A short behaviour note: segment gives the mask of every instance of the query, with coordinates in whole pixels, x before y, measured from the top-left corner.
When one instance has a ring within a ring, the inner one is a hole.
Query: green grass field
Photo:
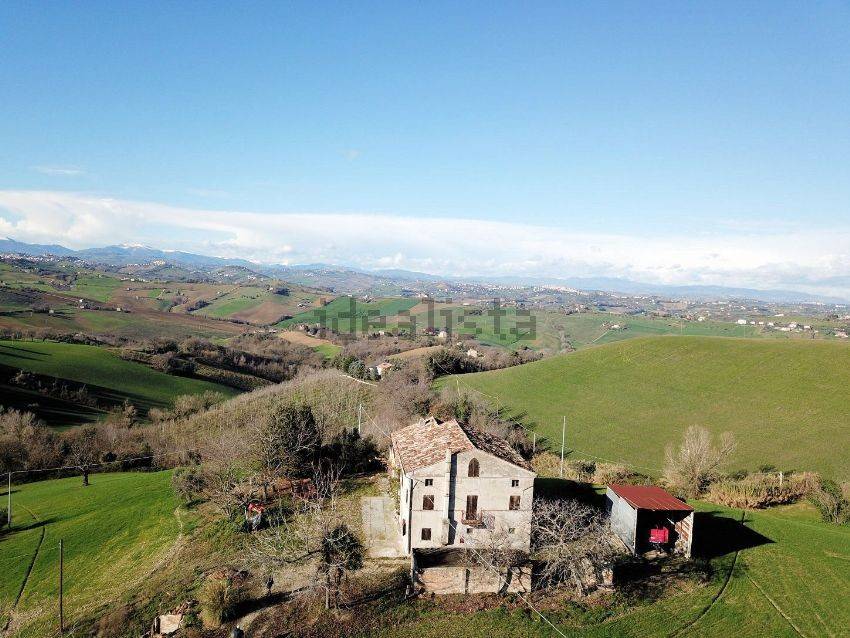
[[[377,330],[388,324],[387,319],[394,316],[415,306],[419,302],[413,299],[397,298],[390,298],[380,299],[370,302],[365,302],[348,297],[339,297],[322,307],[295,315],[291,318],[278,323],[276,327],[281,328],[300,323],[324,323],[326,327],[341,333],[359,333],[369,330]]]
[[[212,390],[231,396],[236,393],[233,389],[210,382],[169,375],[135,362],[125,361],[109,350],[94,346],[50,342],[8,341],[0,341],[0,366],[24,370],[35,373],[85,383],[90,392],[107,400],[120,402],[126,399],[144,411],[152,407],[168,407],[176,396]],[[54,412],[50,401],[14,386],[0,386],[4,396],[3,405],[25,408],[35,399],[44,410],[35,410],[52,425],[66,425],[92,419],[92,409],[70,405]]]
[[[694,501],[697,512],[694,553],[711,565],[706,581],[690,577],[663,591],[650,588],[638,600],[617,594],[606,605],[548,604],[542,610],[558,629],[553,629],[523,605],[513,609],[448,611],[426,599],[396,607],[387,607],[381,619],[385,630],[371,636],[440,638],[461,624],[470,638],[583,636],[594,637],[731,636],[847,636],[850,625],[850,604],[845,595],[850,587],[850,526],[835,526],[820,522],[810,506],[796,505],[746,513],[741,525],[742,512]],[[135,591],[148,574],[163,564],[181,529],[168,472],[93,474],[90,487],[83,488],[78,477],[13,486],[14,529],[0,538],[0,600],[3,622],[14,607],[12,630],[7,635],[22,638],[52,635],[55,621],[59,538],[65,542],[65,608],[70,627],[84,619],[91,621]]]
[[[846,454],[850,431],[850,348],[835,342],[666,336],[632,339],[595,347],[517,367],[457,377],[463,387],[488,394],[549,440],[553,448],[560,445],[562,417],[567,416],[567,446],[577,456],[590,455],[643,467],[647,473],[658,474],[663,464],[665,444],[678,441],[684,428],[699,424],[714,432],[733,431],[739,444],[731,466],[752,469],[763,463],[786,469],[815,470],[840,479],[850,477],[850,455]],[[455,387],[454,377],[438,381],[451,389]]]
[[[14,608],[9,637],[38,638],[55,635],[58,586],[58,543],[61,538],[64,543],[65,614],[67,626],[73,628],[80,619],[92,617],[138,585],[172,547],[180,531],[180,522],[175,516],[176,502],[170,487],[170,472],[93,474],[90,486],[83,488],[79,477],[75,477],[13,486],[13,530],[0,538],[0,600],[3,625]]]
[[[322,344],[312,348],[319,353],[327,359],[331,359],[337,355],[342,350],[341,346],[334,344]]]
[[[554,608],[536,603],[557,629],[551,627],[524,604],[512,610],[505,607],[488,611],[449,612],[425,600],[388,621],[398,623],[379,635],[390,638],[414,635],[424,638],[441,638],[460,626],[470,638],[535,637],[655,637],[680,636],[724,638],[728,636],[847,636],[850,625],[850,604],[845,595],[850,587],[850,526],[834,526],[820,522],[808,506],[789,506],[763,512],[749,512],[741,525],[741,512],[695,501],[697,511],[695,551],[710,561],[711,573],[705,585],[687,580],[655,600],[648,591],[643,601],[627,601],[616,596],[609,606],[566,604]]]

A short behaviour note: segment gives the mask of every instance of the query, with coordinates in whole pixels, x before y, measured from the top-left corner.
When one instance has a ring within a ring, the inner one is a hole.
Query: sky
[[[847,2],[393,3],[19,2],[0,2],[0,236],[78,248],[127,242],[274,263],[336,263],[365,268],[404,268],[448,275],[617,276],[657,283],[726,285],[798,289],[850,297],[850,7]]]

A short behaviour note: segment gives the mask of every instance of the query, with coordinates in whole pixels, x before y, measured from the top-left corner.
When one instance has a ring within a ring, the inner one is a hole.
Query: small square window
[[[426,541],[430,541],[431,539],[431,528],[422,528],[421,531],[421,540]]]
[[[519,487],[519,480],[517,479],[513,479],[511,482],[511,486],[514,487]]]
[[[510,496],[509,505],[509,510],[520,510],[520,496],[513,495],[515,496]]]
[[[422,510],[434,510],[434,495],[423,495],[423,501]]]
[[[515,534],[517,529],[512,527],[508,529],[508,533],[511,534]]]
[[[466,529],[466,533],[468,534],[472,534],[474,530],[472,529],[474,528],[467,527]]]
[[[433,479],[431,478],[426,478],[424,482],[425,484],[425,486],[432,486],[433,484]]]

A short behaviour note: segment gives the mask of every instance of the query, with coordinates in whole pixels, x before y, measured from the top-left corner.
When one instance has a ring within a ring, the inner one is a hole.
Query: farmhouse
[[[442,422],[432,417],[393,432],[390,453],[390,463],[399,480],[399,528],[407,554],[418,548],[461,547],[472,544],[496,530],[508,534],[515,549],[528,551],[530,546],[530,528],[535,474],[525,460],[504,440],[454,420]]]
[[[659,487],[612,484],[608,486],[606,496],[612,531],[618,536],[633,554],[642,554],[653,549],[682,554],[690,559],[693,537],[694,509]]]
[[[530,588],[530,571],[520,566],[504,576],[482,566],[474,567],[464,560],[462,550],[488,547],[499,542],[503,547],[525,553],[530,551],[532,505],[535,474],[524,459],[504,440],[454,420],[442,422],[432,417],[393,432],[389,466],[399,481],[399,531],[404,550],[412,559],[412,569],[417,582],[427,590],[439,593],[468,593],[474,591],[520,590]]]

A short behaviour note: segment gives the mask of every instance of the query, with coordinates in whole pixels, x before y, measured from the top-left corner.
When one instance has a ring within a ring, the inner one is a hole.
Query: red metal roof
[[[613,484],[608,487],[635,508],[651,510],[676,511],[693,511],[693,507],[676,498],[661,488],[654,486],[645,486],[617,484]]]

